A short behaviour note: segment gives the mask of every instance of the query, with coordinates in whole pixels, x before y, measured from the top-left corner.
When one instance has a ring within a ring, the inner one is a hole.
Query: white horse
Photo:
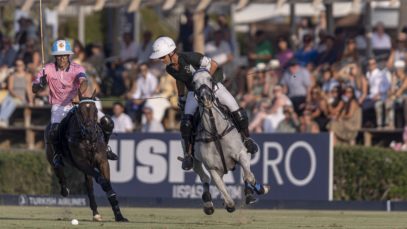
[[[194,74],[194,84],[195,96],[199,104],[199,113],[200,120],[196,129],[196,133],[194,147],[194,163],[193,170],[199,175],[204,187],[204,191],[202,198],[204,205],[204,212],[209,215],[213,214],[214,210],[212,199],[209,190],[209,184],[212,178],[213,181],[224,198],[225,209],[229,212],[235,211],[235,203],[228,193],[222,178],[229,171],[234,170],[236,164],[240,164],[243,170],[245,188],[246,204],[252,204],[258,200],[252,196],[255,193],[259,195],[269,193],[270,187],[265,185],[257,184],[254,176],[250,169],[250,155],[244,145],[240,134],[235,127],[230,116],[228,115],[227,108],[221,104],[216,98],[216,84],[213,85],[211,76],[207,70],[199,69]],[[202,163],[209,172],[211,177],[211,178],[203,171]]]

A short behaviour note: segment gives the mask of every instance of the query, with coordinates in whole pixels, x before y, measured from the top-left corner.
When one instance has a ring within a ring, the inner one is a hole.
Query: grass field
[[[154,208],[123,208],[122,213],[131,221],[128,223],[119,223],[113,222],[113,216],[110,208],[100,208],[100,212],[105,222],[92,222],[91,212],[88,208],[24,207],[18,207],[0,206],[0,228],[79,228],[252,228],[345,228],[400,228],[407,229],[407,213],[401,212],[367,212],[345,211],[321,211],[257,210],[241,209],[231,214],[222,209],[216,209],[214,215],[210,216],[204,215],[201,209],[176,209]],[[75,226],[70,223],[73,218],[79,219],[79,225]]]

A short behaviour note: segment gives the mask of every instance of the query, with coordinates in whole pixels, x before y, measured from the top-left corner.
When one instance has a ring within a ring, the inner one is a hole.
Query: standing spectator
[[[407,125],[407,76],[405,72],[405,62],[401,60],[397,60],[394,66],[395,70],[392,75],[392,79],[390,92],[389,97],[389,103],[393,103],[396,114],[403,113],[403,118],[399,119],[400,115],[395,115],[396,121],[396,126],[400,128]],[[394,110],[390,115],[394,115]],[[403,112],[397,112],[401,110]]]
[[[390,36],[386,33],[385,32],[384,26],[383,22],[378,22],[376,25],[375,31],[372,35],[371,40],[372,44],[372,48],[378,50],[390,50],[391,48],[391,40]]]
[[[141,114],[143,107],[145,103],[145,99],[153,96],[157,89],[158,81],[157,77],[152,74],[149,70],[147,64],[141,64],[140,67],[140,73],[136,82],[133,86],[132,91],[128,93],[128,97],[130,97],[130,99],[126,106],[127,112],[130,116],[137,124],[141,124]]]
[[[125,62],[136,59],[138,50],[137,45],[133,39],[133,35],[129,32],[125,32],[122,37],[122,44],[120,52],[120,58],[122,62]]]
[[[154,119],[153,113],[153,109],[150,107],[146,106],[145,108],[144,106],[143,113],[145,118],[145,122],[143,122],[141,130],[141,132],[148,133],[164,132],[164,128],[162,124],[158,121]]]
[[[363,112],[368,114],[374,107],[376,116],[376,124],[380,127],[384,126],[385,123],[388,124],[387,122],[383,123],[382,114],[384,105],[387,111],[390,107],[386,106],[385,102],[387,98],[387,94],[390,86],[390,83],[384,71],[382,71],[377,67],[377,63],[375,58],[370,58],[368,62],[368,71],[366,75],[368,80],[369,89],[369,93],[367,98],[364,102],[363,107]],[[373,121],[372,119],[368,121]],[[364,122],[366,125],[365,121]]]
[[[300,105],[306,101],[306,97],[309,89],[311,85],[311,76],[307,69],[302,67],[294,60],[291,60],[288,66],[288,70],[286,70],[281,80],[281,85],[283,85],[284,93],[288,95],[293,104],[295,112],[300,115]]]
[[[121,133],[132,132],[133,130],[133,124],[130,117],[125,113],[124,112],[124,108],[123,104],[119,102],[115,102],[113,105],[113,114],[112,119],[114,123],[114,126],[113,133]]]
[[[354,144],[355,139],[359,130],[361,126],[361,114],[359,105],[354,94],[353,87],[347,86],[344,91],[344,93],[341,103],[342,108],[343,107],[337,117],[333,119],[329,125],[329,129],[334,133],[334,144],[337,142],[352,144]]]
[[[16,64],[16,69],[14,73],[9,77],[8,82],[8,89],[9,95],[6,97],[1,105],[0,114],[0,126],[5,127],[9,126],[9,119],[13,113],[17,105],[29,104],[33,106],[33,95],[31,92],[31,80],[32,76],[25,70],[25,65],[22,59],[17,59]]]
[[[147,30],[143,33],[142,43],[139,45],[137,53],[137,61],[140,65],[142,63],[146,63],[151,60],[149,58],[149,57],[153,51],[152,48],[153,41],[152,40],[152,35],[151,31]]]

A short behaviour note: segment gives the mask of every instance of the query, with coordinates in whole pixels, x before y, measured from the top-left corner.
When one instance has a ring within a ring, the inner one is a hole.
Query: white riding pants
[[[55,104],[53,104],[51,110],[51,124],[55,123],[59,123],[61,122],[63,118],[65,118],[68,113],[74,106],[75,105],[70,104],[63,106]],[[99,122],[100,120],[104,115],[103,111],[102,113],[101,110],[101,105],[99,101],[96,102],[96,106],[98,109],[98,118]]]
[[[219,99],[220,103],[228,107],[229,111],[232,112],[239,110],[239,106],[235,99],[230,93],[223,85],[222,83],[217,83],[216,85],[214,95],[215,93],[215,97]],[[193,115],[197,109],[198,107],[198,103],[194,95],[194,91],[189,91],[187,95],[184,114],[186,114]]]

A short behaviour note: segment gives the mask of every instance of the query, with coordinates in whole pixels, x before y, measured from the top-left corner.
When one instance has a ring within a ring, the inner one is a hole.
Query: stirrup
[[[183,158],[182,165],[182,169],[185,170],[191,170],[193,167],[193,157],[191,156],[187,155]]]
[[[53,157],[52,161],[54,168],[58,168],[63,166],[62,157],[62,155],[58,153],[55,153]]]
[[[107,146],[106,152],[107,154],[107,159],[110,160],[118,160],[119,157],[114,153],[113,152],[110,146]]]
[[[243,142],[244,144],[247,149],[248,153],[253,154],[257,153],[259,151],[259,147],[255,141],[251,138],[247,137],[248,138],[245,138]]]

